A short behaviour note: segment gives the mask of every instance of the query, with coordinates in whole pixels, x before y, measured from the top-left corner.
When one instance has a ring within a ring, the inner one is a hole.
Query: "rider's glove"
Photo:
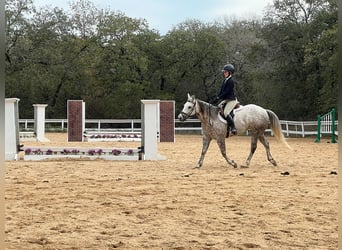
[[[210,100],[209,103],[211,104],[215,104],[219,99],[219,98],[215,96],[215,97]]]

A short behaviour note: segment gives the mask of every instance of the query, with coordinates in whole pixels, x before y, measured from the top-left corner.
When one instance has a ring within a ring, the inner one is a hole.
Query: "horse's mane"
[[[217,105],[214,105],[199,99],[195,99],[200,103],[201,107],[210,108],[208,107],[212,108],[219,109]]]
[[[209,114],[209,112],[212,113],[210,112],[214,113],[218,113],[219,109],[220,108],[216,106],[199,99],[196,99],[198,104],[200,108],[200,112]]]

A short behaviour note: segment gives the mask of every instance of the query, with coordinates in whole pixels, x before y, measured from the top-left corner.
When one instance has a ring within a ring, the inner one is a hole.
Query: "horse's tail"
[[[278,117],[274,112],[270,110],[266,110],[269,117],[271,130],[273,131],[275,138],[279,141],[283,143],[290,149],[292,149],[291,148],[287,142],[282,132],[282,130],[280,122]]]

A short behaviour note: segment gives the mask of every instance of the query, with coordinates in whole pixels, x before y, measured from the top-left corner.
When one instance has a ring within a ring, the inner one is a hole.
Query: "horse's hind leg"
[[[222,156],[224,157],[228,164],[229,164],[235,168],[237,168],[237,163],[236,163],[232,160],[230,160],[226,153],[226,149],[225,140],[224,138],[222,139],[217,139],[217,143],[220,149]]]
[[[265,147],[268,161],[269,161],[275,166],[277,166],[277,164],[275,160],[273,158],[270,152],[270,149],[269,144],[264,135],[264,134],[260,135],[259,138],[260,141],[264,146]]]
[[[258,137],[256,133],[252,133],[251,140],[250,154],[249,155],[245,163],[246,164],[241,166],[241,167],[245,167],[245,168],[249,167],[251,160],[255,152],[257,147],[257,143]]]
[[[199,160],[195,168],[201,168],[201,167],[203,164],[204,158],[209,146],[211,141],[212,140],[205,136],[203,136],[203,142],[201,155]]]

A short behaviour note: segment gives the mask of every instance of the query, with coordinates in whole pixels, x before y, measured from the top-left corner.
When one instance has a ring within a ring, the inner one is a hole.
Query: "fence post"
[[[320,115],[318,115],[317,122],[317,136],[315,142],[319,143],[320,142],[321,132],[320,134],[321,128],[321,119]]]
[[[335,143],[336,143],[335,132],[335,113],[336,111],[334,107],[331,112],[332,114],[332,125],[331,123],[332,129],[331,127],[332,133],[332,141],[330,142]]]

